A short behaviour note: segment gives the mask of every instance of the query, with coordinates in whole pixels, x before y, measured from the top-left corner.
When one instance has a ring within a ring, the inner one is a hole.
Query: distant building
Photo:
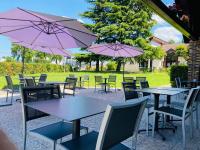
[[[170,43],[163,40],[157,37],[153,36],[149,38],[151,45],[157,47],[157,46],[161,46],[162,49],[166,51],[166,56],[161,59],[157,59],[153,60],[152,65],[153,69],[157,69],[158,70],[171,66],[173,64],[179,63],[180,64],[187,64],[187,62],[184,58],[180,57],[175,57],[175,51],[176,47],[180,45],[180,44],[174,43],[176,44],[170,44]],[[150,61],[145,61],[138,63],[134,61],[130,63],[128,63],[125,65],[125,69],[126,71],[135,72],[140,71],[140,70],[149,68],[150,64]],[[182,44],[184,43],[180,43]]]

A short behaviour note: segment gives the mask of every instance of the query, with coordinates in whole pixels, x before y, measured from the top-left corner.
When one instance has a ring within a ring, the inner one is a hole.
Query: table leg
[[[167,105],[171,103],[171,96],[169,95],[167,95]],[[166,121],[169,122],[170,120],[170,118],[167,114],[166,119]]]
[[[82,77],[80,77],[79,81],[80,79],[80,89],[82,86],[82,81],[81,83]]]
[[[74,139],[80,137],[80,120],[78,119],[79,120],[74,120],[73,123],[73,128],[72,139]]]
[[[154,101],[155,99],[154,104],[154,109],[157,110],[159,106],[159,96],[161,95],[157,94],[154,94],[155,98]],[[158,131],[158,129],[159,117],[160,116],[156,115],[155,122],[155,131]]]
[[[107,85],[106,86],[107,83],[107,78],[105,78],[105,89],[104,89],[106,94],[107,91],[106,87]]]

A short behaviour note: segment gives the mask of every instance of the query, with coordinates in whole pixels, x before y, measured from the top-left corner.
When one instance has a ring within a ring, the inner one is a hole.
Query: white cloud
[[[177,44],[178,43],[182,41],[182,34],[177,30],[173,27],[169,26],[167,26],[161,27],[163,26],[155,28],[153,32],[154,36],[155,36],[166,41],[174,40]]]
[[[152,17],[152,19],[156,21],[158,23],[156,24],[163,25],[167,24],[167,22],[163,19],[157,15],[155,14],[153,14]]]

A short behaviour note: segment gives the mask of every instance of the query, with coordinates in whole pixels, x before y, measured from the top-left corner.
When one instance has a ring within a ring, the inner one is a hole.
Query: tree
[[[63,58],[63,56],[59,55],[51,55],[49,56],[51,60],[51,61],[55,61],[56,64],[58,64],[58,62],[61,62]]]
[[[144,61],[150,60],[150,71],[152,71],[153,70],[152,65],[153,60],[156,59],[160,59],[167,54],[165,52],[161,47],[154,47],[149,44],[151,43],[148,43],[145,39],[141,38],[138,38],[136,42],[136,44],[144,50],[144,54],[140,56],[138,56],[136,60],[139,62],[143,61],[146,60]]]
[[[87,24],[86,26],[91,29],[94,33],[96,33],[98,37],[97,42],[98,43],[106,42],[107,43],[117,42],[117,41],[123,44],[131,45],[135,45],[136,40],[139,38],[147,39],[151,34],[151,29],[155,22],[151,19],[152,17],[152,12],[139,0],[122,0],[118,1],[108,0],[87,0],[91,5],[90,9],[82,14],[82,16],[91,19],[93,23],[91,24]],[[118,63],[117,68],[118,72],[120,70],[122,61],[120,57],[119,59],[116,59]]]
[[[175,52],[175,53],[177,57],[182,57],[186,60],[188,60],[189,56],[189,51],[188,47],[184,44],[180,44],[180,45],[176,47]]]
[[[32,51],[31,53],[31,50],[23,46],[18,45],[16,44],[12,44],[11,51],[13,57],[18,61],[21,59],[22,65],[22,69],[21,71],[23,74],[24,70],[24,66],[25,62],[30,62],[32,61],[33,53]]]

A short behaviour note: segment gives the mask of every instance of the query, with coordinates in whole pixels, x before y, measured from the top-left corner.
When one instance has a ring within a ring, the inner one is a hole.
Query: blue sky
[[[78,19],[83,21],[85,22],[89,21],[82,18],[80,16],[81,13],[88,9],[89,5],[85,0],[1,0],[0,3],[0,13],[8,10],[13,8],[20,7],[25,9],[29,9],[35,11],[43,12],[57,15],[61,16],[65,16]],[[172,27],[159,17],[155,15],[154,14],[154,19],[157,20],[158,24],[152,29],[153,34],[154,34],[165,40],[169,40],[169,38],[175,39],[176,42],[180,42],[181,38],[181,36],[179,32],[178,32]],[[9,39],[5,37],[0,35],[0,56],[10,55],[10,43]],[[166,4],[169,4],[173,2],[173,0],[165,0]]]

